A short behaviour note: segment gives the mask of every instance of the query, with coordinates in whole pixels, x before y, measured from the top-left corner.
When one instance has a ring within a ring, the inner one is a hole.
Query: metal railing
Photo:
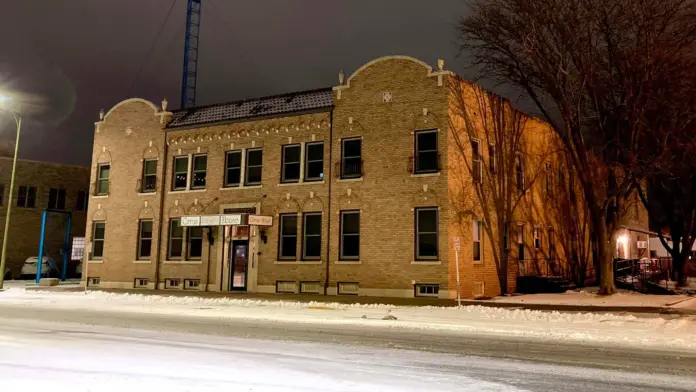
[[[565,262],[558,259],[524,259],[522,260],[517,260],[518,266],[518,276],[556,277],[571,280],[570,272]]]
[[[628,286],[640,292],[644,293],[656,289],[654,288],[669,290],[667,283],[669,279],[670,264],[671,260],[643,258],[645,259],[615,259],[613,265],[615,282],[621,285]],[[658,283],[665,280],[665,286],[661,287]]]
[[[428,166],[420,164],[419,158],[420,158],[419,154],[415,154],[409,157],[408,166],[408,172],[411,174],[419,174],[436,173],[441,170],[441,154],[437,154],[435,157],[435,162]],[[427,167],[420,167],[425,166]]]
[[[147,181],[147,179],[146,179],[141,178],[137,180],[135,189],[137,193],[154,193],[157,191],[158,179],[154,177],[154,180]]]
[[[357,161],[351,162],[339,161],[335,163],[335,176],[342,179],[359,178],[364,175],[363,168],[363,160]]]

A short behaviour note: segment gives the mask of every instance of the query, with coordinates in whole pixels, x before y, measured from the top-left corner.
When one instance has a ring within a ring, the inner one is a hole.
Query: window
[[[301,147],[300,143],[295,145],[284,145],[282,148],[282,156],[281,179],[281,183],[289,183],[298,182],[300,178],[301,156]]]
[[[340,251],[339,258],[342,260],[358,260],[360,253],[360,211],[341,211],[340,220]]]
[[[495,173],[496,169],[496,160],[495,149],[495,145],[491,144],[490,143],[488,148],[489,160],[489,170],[491,173]]]
[[[300,283],[300,293],[316,294],[320,294],[322,290],[322,286],[321,282],[317,281],[303,281],[301,282]]]
[[[242,152],[239,150],[235,151],[228,151],[226,154],[226,167],[224,185],[226,187],[236,187],[240,185],[241,181]]]
[[[555,255],[554,233],[554,232],[553,228],[550,228],[548,232],[548,251],[549,259],[552,260],[554,259]]]
[[[181,156],[179,157],[174,157],[173,166],[173,179],[172,190],[183,190],[187,189],[188,185],[188,156]]]
[[[280,216],[279,254],[279,259],[292,260],[296,260],[297,256],[297,242],[298,218],[296,214],[284,214]]]
[[[475,219],[473,222],[473,262],[480,262],[482,259],[482,249],[481,245],[482,233],[482,228],[483,224],[481,220]]]
[[[539,251],[541,242],[540,233],[540,228],[537,226],[535,226],[533,230],[534,244],[534,248]]]
[[[479,142],[476,140],[471,140],[472,148],[472,175],[474,183],[481,183],[482,179],[482,159],[479,146]]]
[[[360,138],[342,139],[341,173],[341,179],[354,178],[358,178],[362,176],[362,168],[361,145],[362,139]]]
[[[246,163],[246,170],[245,185],[257,185],[261,184],[262,178],[262,161],[263,149],[254,149],[252,150],[247,150]]]
[[[206,187],[207,167],[207,155],[193,155],[192,178],[192,182],[191,189],[203,189]]]
[[[307,260],[316,259],[320,259],[321,255],[321,244],[322,222],[322,213],[304,213],[303,232],[303,259]]]
[[[517,153],[515,157],[515,167],[516,183],[517,187],[520,192],[524,191],[525,186],[524,179],[524,172],[523,157],[521,153]]]
[[[134,287],[137,288],[147,288],[149,283],[149,279],[147,278],[136,278],[134,281]]]
[[[518,232],[517,232],[518,254],[518,260],[524,260],[525,258],[525,254],[524,233],[524,226],[525,225],[521,224],[517,226]]]
[[[337,291],[338,295],[358,295],[359,293],[359,283],[355,282],[338,282],[337,285]]]
[[[324,142],[306,143],[306,153],[305,176],[304,181],[319,181],[323,179],[324,146]]]
[[[165,279],[165,289],[172,289],[179,288],[180,284],[180,279],[176,279],[169,278]]]
[[[547,197],[551,197],[552,193],[552,183],[551,185],[552,168],[551,163],[547,162],[545,165],[545,189],[546,195]]]
[[[50,188],[49,190],[48,209],[65,210],[66,198],[66,193],[65,189]]]
[[[415,297],[437,297],[439,293],[439,284],[415,284]]]
[[[198,290],[200,286],[200,279],[184,279],[184,289],[187,290]]]
[[[294,293],[298,290],[296,290],[296,286],[297,286],[295,281],[276,281],[276,293]]]
[[[156,191],[157,169],[157,160],[152,159],[148,159],[143,161],[143,170],[141,187],[140,191],[143,193],[151,193]]]
[[[92,248],[92,259],[102,259],[104,252],[105,230],[105,222],[94,222],[93,225]]]
[[[438,255],[438,208],[418,208],[416,211],[416,259],[437,259]]]
[[[187,255],[189,260],[196,260],[201,259],[202,255],[203,243],[203,227],[189,227],[187,231],[188,235],[187,251]]]
[[[18,207],[31,208],[35,207],[36,200],[36,196],[37,188],[30,186],[20,186],[18,190],[18,194],[17,205]]]
[[[180,219],[176,218],[170,220],[169,230],[168,253],[168,258],[172,260],[177,259],[181,259],[182,255],[183,241],[183,229],[180,224]]]
[[[415,162],[415,174],[426,173],[433,173],[439,171],[438,146],[438,134],[437,130],[429,130],[427,131],[420,131],[415,133],[416,137],[415,146],[416,151]]]
[[[78,191],[77,196],[76,202],[76,206],[75,206],[77,211],[87,211],[88,202],[87,193],[88,192],[82,191]]]
[[[4,184],[0,184],[0,206],[4,204],[4,194],[5,188]]]
[[[108,195],[110,190],[110,180],[109,182],[110,174],[110,164],[99,164],[97,168],[97,174],[96,195]]]
[[[140,220],[139,224],[138,239],[138,249],[137,260],[145,260],[150,259],[151,255],[151,251],[153,230],[153,220]]]

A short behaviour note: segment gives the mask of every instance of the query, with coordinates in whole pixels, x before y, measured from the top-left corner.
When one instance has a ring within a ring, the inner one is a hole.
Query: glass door
[[[248,254],[248,240],[236,240],[232,242],[230,258],[232,262],[232,267],[230,270],[230,291],[246,291],[247,285]]]

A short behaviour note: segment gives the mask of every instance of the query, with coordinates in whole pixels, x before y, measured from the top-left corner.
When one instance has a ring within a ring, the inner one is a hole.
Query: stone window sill
[[[104,260],[102,259],[95,259],[93,260],[88,260],[88,264],[103,264],[104,262]]]
[[[279,265],[318,265],[323,263],[323,261],[321,260],[276,260],[275,259],[274,264]]]
[[[166,264],[180,264],[184,265],[189,264],[194,265],[198,264],[202,264],[202,260],[165,260],[161,263]]]
[[[243,190],[246,189],[259,189],[263,187],[262,185],[251,185],[247,186],[235,186],[223,187],[218,190],[222,191]]]
[[[357,178],[348,178],[342,179],[340,178],[336,180],[337,183],[344,182],[362,182],[364,177],[359,177]]]
[[[360,260],[337,260],[333,263],[341,265],[357,265],[362,264],[362,261]]]
[[[141,196],[148,196],[153,195],[151,196],[157,195],[157,192],[140,192],[136,195]]]
[[[95,199],[104,199],[109,197],[109,195],[93,195],[92,198]]]
[[[434,173],[429,173],[411,174],[412,179],[413,178],[426,177],[436,177],[441,175],[441,172],[436,172]]]
[[[413,265],[439,265],[441,264],[441,260],[415,260],[410,263]]]
[[[280,183],[276,185],[280,187],[285,186],[290,186],[311,185],[320,185],[325,184],[324,180],[320,181],[304,181],[300,182]]]
[[[151,260],[136,260],[132,262],[135,264],[151,264]]]
[[[208,190],[206,189],[190,189],[186,190],[174,190],[168,191],[168,194],[173,194],[192,193],[200,193],[205,192]]]

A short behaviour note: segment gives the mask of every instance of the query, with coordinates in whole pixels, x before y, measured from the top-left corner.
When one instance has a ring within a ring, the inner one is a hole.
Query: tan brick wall
[[[26,258],[38,255],[42,211],[48,207],[49,188],[66,189],[66,210],[72,212],[72,220],[71,237],[84,237],[86,212],[76,210],[78,191],[89,191],[89,168],[23,160],[19,160],[17,164],[14,193],[11,201],[12,211],[8,241],[7,262],[13,277],[17,277]],[[63,215],[51,214],[47,220],[45,243],[45,252],[60,264],[62,259],[60,252],[64,244],[67,219]],[[0,239],[3,235],[7,207],[10,202],[9,188],[12,169],[12,158],[0,157],[0,182],[4,187],[0,208]],[[32,186],[37,187],[36,203],[34,208],[17,207],[17,195],[20,186]]]

